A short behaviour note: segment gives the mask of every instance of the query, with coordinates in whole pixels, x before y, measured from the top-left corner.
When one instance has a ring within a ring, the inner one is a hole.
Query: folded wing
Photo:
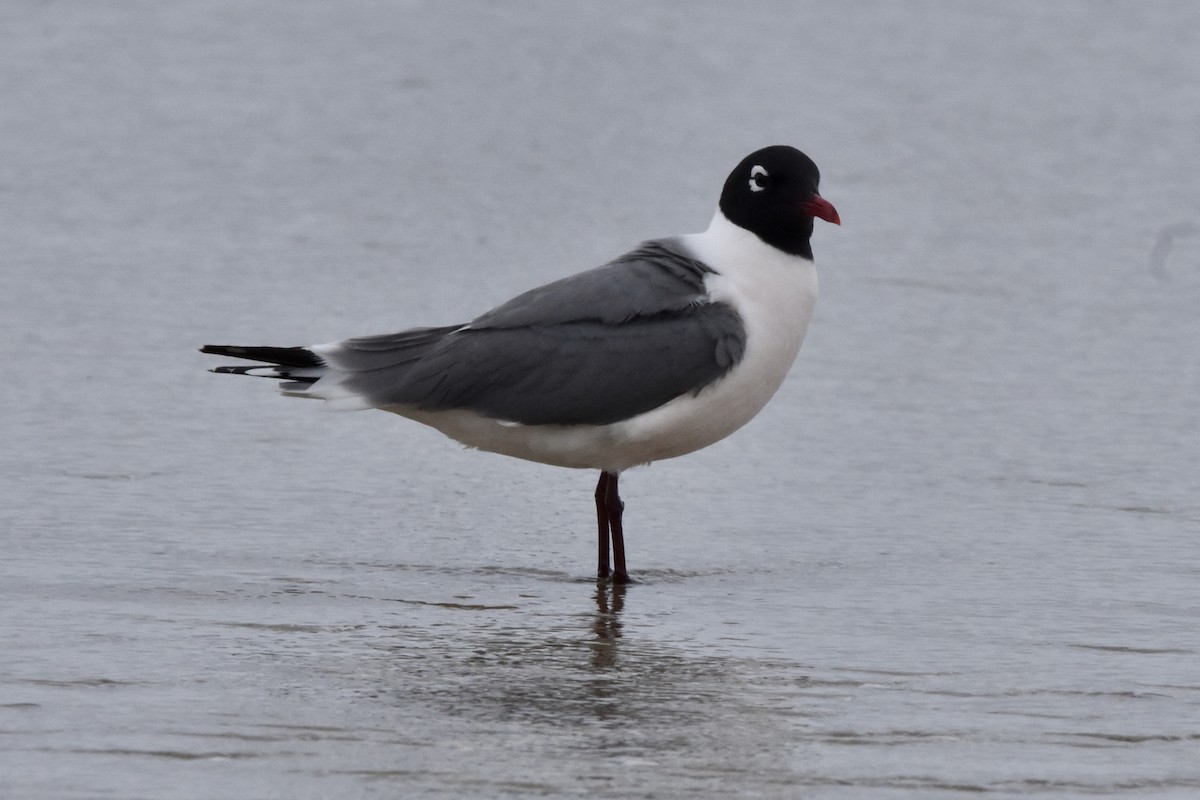
[[[261,371],[268,368],[222,368],[290,380],[284,387],[288,393],[327,399],[340,406],[437,411],[461,409],[524,425],[608,424],[651,410],[683,394],[697,392],[721,377],[743,357],[746,338],[741,318],[730,305],[709,301],[703,278],[712,271],[689,256],[675,240],[651,241],[605,266],[533,289],[461,326],[415,329],[395,334],[358,338],[310,348],[205,348],[210,352],[276,362],[276,375]],[[286,355],[292,365],[277,361],[267,350]],[[296,350],[310,354],[318,366]]]

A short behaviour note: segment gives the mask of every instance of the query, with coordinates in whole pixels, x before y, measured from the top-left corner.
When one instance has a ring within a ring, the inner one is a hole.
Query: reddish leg
[[[613,477],[607,472],[602,471],[595,492],[595,497],[598,525],[598,560],[597,577],[602,580],[610,577],[609,552],[609,519],[607,501],[610,481]]]
[[[598,524],[598,564],[597,575],[599,579],[611,578],[614,584],[625,584],[630,582],[626,567],[622,520],[624,505],[618,494],[618,480],[619,474],[602,471],[595,493]],[[611,539],[613,568],[610,573],[609,558],[609,545]]]
[[[613,554],[613,562],[614,568],[612,578],[614,584],[625,584],[630,582],[626,567],[625,550],[622,521],[624,504],[619,496],[618,487],[619,473],[610,473],[610,478],[606,502]]]

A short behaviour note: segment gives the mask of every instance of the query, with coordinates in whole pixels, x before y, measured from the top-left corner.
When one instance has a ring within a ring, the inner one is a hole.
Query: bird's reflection
[[[624,604],[627,587],[625,584],[614,584],[607,581],[598,581],[594,596],[597,608],[594,624],[595,639],[592,643],[593,654],[591,664],[593,669],[608,669],[617,666],[617,644],[621,634],[622,623],[620,617]]]

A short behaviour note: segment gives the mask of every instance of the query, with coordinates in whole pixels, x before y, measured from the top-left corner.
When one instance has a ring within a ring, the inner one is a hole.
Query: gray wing
[[[669,240],[650,242],[607,265],[528,291],[462,327],[421,329],[391,335],[348,340],[322,355],[330,366],[343,373],[342,384],[375,406],[407,405],[429,411],[463,409],[524,424],[608,424],[648,411],[686,393],[696,392],[721,377],[743,357],[746,339],[742,319],[729,304],[709,301],[702,281],[710,270]]]
[[[714,271],[692,258],[673,240],[647,241],[634,250],[600,267],[558,280],[524,293],[473,320],[470,325],[475,329],[544,325],[585,320],[614,324],[671,311],[681,311],[706,300],[704,277]]]

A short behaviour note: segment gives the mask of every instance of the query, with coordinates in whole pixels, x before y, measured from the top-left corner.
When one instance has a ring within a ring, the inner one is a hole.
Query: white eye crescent
[[[766,188],[764,179],[768,177],[767,171],[761,165],[756,165],[752,167],[750,172],[749,187],[752,192],[758,192],[762,191]]]

